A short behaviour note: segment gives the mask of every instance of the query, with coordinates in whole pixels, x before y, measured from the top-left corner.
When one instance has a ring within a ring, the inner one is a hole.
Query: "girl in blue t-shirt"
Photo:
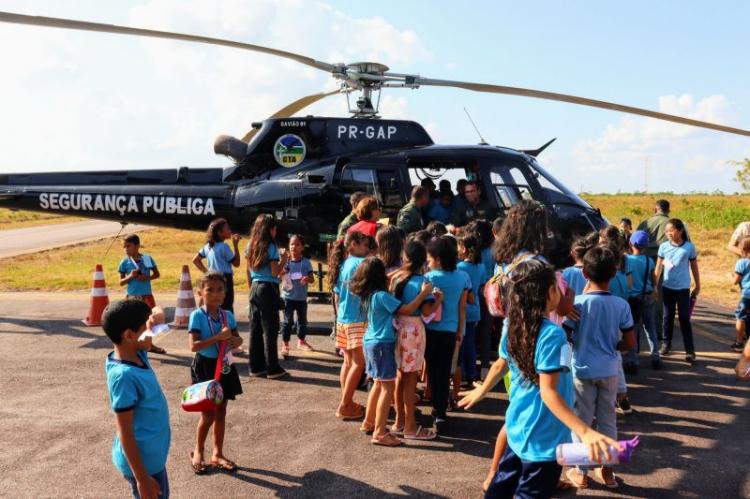
[[[225,300],[220,308],[233,312],[234,294],[233,267],[239,267],[241,262],[241,256],[238,246],[241,236],[237,234],[233,234],[227,220],[223,218],[214,219],[209,225],[206,234],[206,242],[194,257],[192,261],[196,267],[204,274],[210,271],[218,272],[224,275],[226,286]],[[231,239],[233,250],[225,241]],[[208,267],[202,262],[205,257],[208,262]]]
[[[479,239],[481,260],[485,271],[478,292],[480,311],[480,320],[476,328],[477,345],[482,370],[476,376],[479,380],[483,380],[488,372],[491,361],[493,318],[489,312],[484,296],[484,284],[493,277],[496,263],[493,256],[492,245],[495,239],[493,231],[493,223],[482,219],[471,221],[465,228],[465,233],[474,235]]]
[[[461,260],[457,265],[457,269],[466,273],[470,280],[471,288],[467,295],[466,316],[466,322],[458,359],[461,369],[456,369],[453,380],[453,396],[457,401],[462,380],[470,386],[477,380],[476,369],[476,342],[475,333],[481,317],[479,301],[479,287],[484,284],[485,268],[482,264],[479,239],[473,234],[469,233],[458,239],[458,250]]]
[[[394,315],[408,316],[415,312],[432,291],[433,287],[428,281],[423,282],[420,292],[410,303],[404,304],[388,292],[388,281],[385,264],[377,257],[369,257],[362,262],[350,283],[350,291],[361,300],[361,306],[364,314],[367,318],[367,327],[364,338],[364,348],[368,375],[374,379],[374,385],[368,397],[367,408],[363,429],[373,431],[371,442],[376,445],[393,446],[401,445],[402,441],[386,429],[387,419],[393,397],[397,375],[396,354],[396,334],[393,324]]]
[[[553,268],[537,259],[529,259],[517,265],[512,275],[508,300],[511,304],[508,312],[509,330],[501,340],[500,356],[511,372],[512,387],[506,415],[505,429],[508,443],[493,479],[488,485],[485,498],[512,497],[550,497],[555,493],[562,469],[557,463],[555,453],[558,444],[570,442],[572,430],[589,448],[590,457],[598,461],[604,456],[609,457],[609,446],[620,447],[616,441],[591,429],[571,409],[575,399],[571,367],[572,351],[563,330],[548,319],[548,315],[558,307],[561,295]],[[464,405],[468,408],[483,398],[492,387],[488,382],[468,396]],[[500,375],[494,375],[493,382],[499,381]],[[501,364],[498,374],[506,368]]]
[[[467,296],[471,289],[471,284],[465,272],[457,270],[457,249],[455,239],[450,236],[441,236],[430,241],[427,247],[429,271],[425,276],[432,285],[443,293],[444,298],[440,313],[440,319],[436,318],[426,325],[427,333],[426,358],[429,384],[432,396],[433,416],[436,427],[439,433],[447,421],[447,410],[450,398],[450,388],[452,361],[456,346],[460,341],[463,334],[466,317]]]
[[[397,346],[397,357],[400,361],[394,398],[396,413],[396,417],[392,432],[396,434],[403,433],[405,439],[427,440],[435,438],[435,433],[431,430],[417,425],[416,416],[416,389],[419,375],[424,365],[426,342],[426,334],[422,316],[429,317],[442,302],[442,293],[435,292],[432,300],[428,297],[418,311],[409,316],[399,315],[396,326],[396,331],[399,336]],[[425,279],[423,272],[426,261],[426,247],[415,236],[406,242],[402,257],[403,267],[391,276],[390,283],[391,291],[399,301],[410,303],[420,294]]]
[[[274,217],[269,214],[260,214],[256,219],[251,229],[249,242],[245,253],[250,285],[250,376],[266,376],[270,379],[276,379],[289,374],[279,365],[277,343],[280,326],[279,313],[281,302],[279,287],[279,276],[287,263],[288,255],[285,249],[279,250],[276,244],[277,226]]]
[[[686,361],[692,364],[695,360],[695,352],[690,317],[691,301],[696,299],[700,291],[700,277],[695,246],[688,240],[684,224],[680,219],[670,219],[665,226],[665,231],[668,241],[661,244],[658,250],[658,257],[655,270],[654,282],[658,282],[660,275],[664,272],[662,291],[664,306],[663,324],[664,340],[660,351],[661,355],[666,355],[671,351],[674,326],[675,307],[677,308],[686,356]],[[691,271],[695,285],[691,293]]]
[[[359,299],[349,291],[349,282],[360,264],[370,251],[370,237],[358,231],[347,232],[345,238],[338,240],[331,250],[328,263],[328,283],[332,293],[332,300],[336,314],[335,332],[337,349],[343,352],[344,359],[340,373],[341,399],[335,414],[338,419],[349,420],[362,419],[366,408],[354,401],[354,396],[365,368],[365,363],[362,340],[365,332],[365,319],[361,312]]]
[[[220,308],[225,298],[225,286],[223,276],[217,272],[209,272],[198,281],[199,290],[204,306],[193,311],[190,316],[188,328],[190,350],[196,353],[191,367],[192,384],[214,380],[221,342],[226,341],[225,356],[234,348],[239,347],[242,343],[242,339],[238,334],[236,321],[232,313]],[[206,466],[204,462],[204,444],[209,431],[213,425],[213,450],[210,464],[216,468],[231,472],[236,470],[238,466],[224,455],[223,448],[227,402],[243,392],[235,364],[229,364],[226,356],[223,369],[219,381],[222,388],[224,401],[214,410],[202,411],[198,425],[196,444],[190,455],[193,470],[196,475],[206,473]]]

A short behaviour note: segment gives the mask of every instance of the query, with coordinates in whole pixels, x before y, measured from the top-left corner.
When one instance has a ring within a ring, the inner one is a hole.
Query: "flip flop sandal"
[[[394,425],[393,425],[390,430],[390,434],[391,433],[396,436],[400,437],[404,435],[404,427],[398,428]]]
[[[190,451],[190,462],[191,468],[194,473],[194,474],[199,475],[206,474],[204,473],[208,470],[204,462],[202,460],[199,464],[195,464],[193,460],[194,452]]]
[[[356,413],[348,414],[342,413],[337,411],[335,416],[343,421],[350,421],[362,419],[365,415],[364,407],[358,406]]]
[[[364,423],[360,426],[359,430],[367,435],[369,435],[373,434],[375,428],[373,424],[373,426],[368,425],[367,423],[363,422]]]
[[[370,442],[375,445],[379,445],[389,447],[397,447],[403,445],[403,442],[396,437],[390,433],[386,433],[385,435],[378,437],[373,437]]]
[[[155,345],[152,345],[152,346],[149,351],[150,353],[165,354],[167,353],[165,349],[162,348]]]
[[[219,461],[211,461],[210,463],[213,468],[232,473],[237,470],[237,466],[234,462],[230,460],[225,458],[223,463]]]
[[[576,488],[575,485],[566,479],[562,478],[560,478],[557,483],[556,490],[562,492],[574,489]]]
[[[612,471],[611,481],[606,481],[605,477],[601,468],[596,468],[594,471],[595,477],[608,488],[613,489],[618,487],[619,485],[616,479],[616,475]]]
[[[437,438],[437,434],[433,431],[429,429],[426,429],[419,425],[415,434],[411,435],[404,433],[403,438],[407,440],[433,440]]]
[[[570,468],[565,475],[567,479],[572,485],[578,489],[586,489],[589,485],[588,481],[588,477],[579,472],[576,468]]]

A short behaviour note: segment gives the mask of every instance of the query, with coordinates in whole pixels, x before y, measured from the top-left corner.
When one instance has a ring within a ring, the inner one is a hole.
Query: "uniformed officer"
[[[337,238],[344,238],[349,228],[358,222],[358,219],[355,212],[357,205],[367,194],[361,191],[356,191],[350,197],[350,201],[352,210],[338,226]]]
[[[497,217],[497,210],[489,202],[481,199],[481,191],[478,182],[471,180],[466,183],[464,192],[465,198],[465,205],[454,210],[451,217],[451,224],[457,227],[463,226],[476,219],[482,219],[492,221]]]
[[[398,228],[402,229],[406,234],[418,231],[424,229],[424,222],[422,216],[422,210],[430,203],[429,192],[425,187],[420,186],[416,186],[412,189],[410,202],[408,203],[399,211],[396,224]]]

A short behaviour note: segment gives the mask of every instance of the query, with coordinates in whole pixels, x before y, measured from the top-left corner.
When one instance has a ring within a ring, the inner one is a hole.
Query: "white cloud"
[[[574,147],[571,159],[574,164],[573,170],[578,184],[591,191],[624,191],[643,190],[645,180],[650,191],[680,191],[721,189],[730,192],[736,189],[731,179],[734,169],[727,161],[745,156],[750,148],[747,138],[648,118],[626,115],[617,122],[606,126],[598,137],[580,142]],[[661,96],[658,111],[705,121],[731,125],[737,120],[732,112],[732,105],[724,95],[713,95],[698,100],[691,94]]]
[[[212,154],[213,138],[222,132],[242,137],[253,121],[259,121],[299,97],[335,87],[330,75],[288,60],[241,50],[181,42],[0,24],[0,57],[5,69],[0,88],[3,110],[0,123],[3,151],[2,171],[83,170],[122,168],[168,168],[180,165],[203,166],[228,164],[226,159]],[[298,0],[260,1],[222,0],[148,0],[122,14],[70,15],[79,19],[196,34],[269,46],[332,62],[367,60],[386,61],[400,71],[432,56],[411,29],[395,26],[382,17],[354,17],[323,3]],[[346,116],[346,98],[334,95],[306,109],[299,114]],[[406,117],[407,98],[384,94],[380,109],[390,117]],[[35,14],[64,16],[52,3],[49,9],[37,5]]]

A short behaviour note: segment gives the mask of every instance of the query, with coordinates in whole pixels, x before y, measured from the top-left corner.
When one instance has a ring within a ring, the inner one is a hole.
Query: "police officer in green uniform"
[[[464,192],[465,198],[465,202],[463,206],[458,206],[451,216],[451,224],[457,227],[463,226],[474,220],[481,219],[492,221],[497,217],[497,209],[485,200],[481,199],[481,190],[478,182],[474,180],[470,180],[466,184]]]
[[[416,186],[412,189],[410,202],[405,205],[398,213],[396,225],[407,234],[424,229],[424,222],[422,216],[422,211],[430,202],[428,189],[421,186]]]

